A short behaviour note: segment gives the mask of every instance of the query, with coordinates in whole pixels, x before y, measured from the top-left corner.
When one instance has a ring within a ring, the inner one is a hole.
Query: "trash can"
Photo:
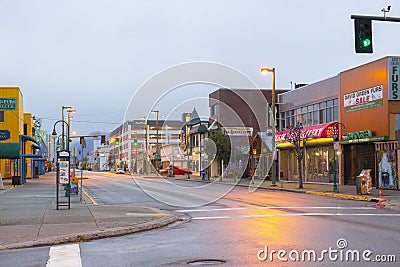
[[[203,169],[201,173],[202,179],[202,180],[206,180],[206,169]]]
[[[21,176],[12,176],[12,184],[13,186],[18,185],[22,185],[22,183]]]

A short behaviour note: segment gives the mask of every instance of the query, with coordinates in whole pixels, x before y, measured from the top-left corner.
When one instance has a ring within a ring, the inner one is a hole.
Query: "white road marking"
[[[270,209],[326,209],[347,210],[376,210],[376,208],[374,207],[325,207],[327,206],[321,207],[316,207],[298,206],[276,207],[273,206],[269,207],[260,207],[254,208],[256,207],[248,208],[241,207],[235,208],[226,208],[206,209],[198,209],[192,210],[188,209],[184,210],[177,210],[175,211],[185,213],[194,212],[203,212],[224,211],[245,210]]]
[[[260,214],[248,215],[226,216],[220,216],[198,217],[193,217],[192,220],[202,220],[223,219],[227,219],[248,218],[253,218],[258,217],[256,218],[267,217],[281,217],[302,216],[377,216],[396,217],[400,217],[400,214],[354,214],[328,213],[294,213],[292,214],[289,213],[285,214]]]
[[[71,245],[67,245],[55,246],[51,247],[49,253],[49,258],[47,262],[46,267],[82,267],[79,244],[69,244]]]

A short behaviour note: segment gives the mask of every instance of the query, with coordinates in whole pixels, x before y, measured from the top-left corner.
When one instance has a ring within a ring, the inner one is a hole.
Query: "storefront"
[[[303,157],[301,169],[304,182],[317,183],[333,183],[333,179],[335,170],[335,152],[333,142],[334,129],[336,122],[323,124],[307,127],[302,129],[301,138],[302,143]],[[286,130],[277,133],[276,138],[277,142],[277,146],[280,152],[279,154],[280,170],[282,170],[282,179],[285,181],[298,181],[299,177],[297,156],[294,150],[293,144],[288,137],[291,130]]]
[[[397,143],[400,139],[400,95],[398,91],[400,87],[399,75],[400,69],[400,57],[385,57],[380,59],[340,73],[340,100],[342,107],[340,111],[340,120],[346,126],[348,133],[348,140],[341,142],[344,158],[344,184],[355,184],[355,179],[363,169],[370,169],[373,184],[376,188],[389,189],[398,189],[398,147]]]

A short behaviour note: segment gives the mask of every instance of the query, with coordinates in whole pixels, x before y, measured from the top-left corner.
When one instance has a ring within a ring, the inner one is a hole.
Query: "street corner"
[[[400,203],[393,201],[389,199],[384,199],[382,197],[376,205],[376,208],[384,209],[388,209],[396,211],[400,211]]]
[[[316,195],[342,199],[351,200],[361,201],[374,202],[378,202],[384,199],[381,198],[371,197],[368,196],[344,194],[331,192],[311,191],[306,191],[306,194]]]

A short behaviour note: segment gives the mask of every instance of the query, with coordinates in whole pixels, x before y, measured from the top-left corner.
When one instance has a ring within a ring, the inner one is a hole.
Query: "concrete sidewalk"
[[[141,207],[95,205],[84,195],[82,203],[78,194],[71,194],[71,208],[63,207],[56,208],[56,189],[54,173],[49,173],[36,179],[28,179],[24,185],[13,187],[10,180],[3,179],[5,190],[0,190],[0,249],[9,249],[56,244],[70,242],[76,242],[108,237],[134,233],[140,231],[158,228],[180,220],[175,215],[166,214],[155,208]],[[64,195],[64,191],[60,190],[60,200],[65,201]]]
[[[195,176],[191,176],[190,181],[204,182],[209,183],[209,182],[229,184],[234,184],[241,186],[250,187],[252,189],[260,188],[268,190],[275,190],[299,193],[310,194],[343,199],[362,201],[377,202],[377,208],[385,208],[400,211],[400,190],[382,190],[382,196],[379,196],[379,190],[375,188],[372,188],[372,194],[366,195],[359,195],[357,194],[355,185],[338,185],[338,193],[333,192],[333,184],[327,184],[303,183],[303,189],[298,189],[298,182],[289,182],[277,181],[276,186],[272,186],[272,182],[268,180],[255,179],[253,184],[250,178],[235,179],[233,178],[213,178],[209,180],[202,180],[201,177]],[[188,180],[186,176],[176,176],[175,179],[184,180]]]

